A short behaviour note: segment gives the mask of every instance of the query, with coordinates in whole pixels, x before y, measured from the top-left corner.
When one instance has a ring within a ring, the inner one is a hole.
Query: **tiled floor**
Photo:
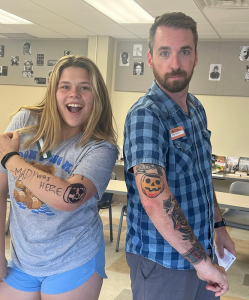
[[[118,228],[121,210],[124,204],[120,203],[114,203],[112,208],[113,218],[113,234],[114,238],[113,242],[110,242],[109,219],[108,210],[100,210],[100,214],[103,222],[106,248],[106,271],[108,278],[104,281],[99,300],[132,300],[129,275],[129,269],[126,262],[124,249],[125,245],[126,217],[124,217],[122,231],[119,248],[119,252],[115,251]],[[228,276],[230,288],[226,295],[221,297],[221,300],[249,300],[249,231],[241,230],[233,228],[228,228],[230,234],[236,245],[237,257],[235,262],[228,271]],[[9,256],[9,238],[6,238],[6,255]]]

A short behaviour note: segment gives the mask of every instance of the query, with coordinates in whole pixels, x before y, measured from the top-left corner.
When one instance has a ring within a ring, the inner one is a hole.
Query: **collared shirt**
[[[136,185],[133,170],[133,166],[144,163],[153,163],[164,168],[169,187],[182,209],[185,216],[199,241],[208,255],[213,254],[214,218],[214,213],[211,160],[212,150],[210,140],[211,133],[207,128],[207,118],[203,107],[199,100],[192,95],[188,93],[187,102],[189,114],[184,111],[154,82],[147,94],[139,99],[128,112],[125,124],[124,137],[125,178],[128,191],[127,198],[127,228],[126,251],[141,255],[166,267],[181,270],[194,268],[191,264],[185,259],[161,236],[148,216],[142,205]],[[173,139],[169,130],[182,126],[184,132],[183,136]]]

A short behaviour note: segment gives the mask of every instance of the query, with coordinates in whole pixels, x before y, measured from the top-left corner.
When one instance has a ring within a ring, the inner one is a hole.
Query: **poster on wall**
[[[248,81],[249,83],[249,65],[247,65],[246,68],[245,81]]]
[[[27,78],[32,78],[33,76],[33,64],[32,60],[26,60],[24,63],[24,71],[22,73],[22,77]]]
[[[249,46],[241,46],[240,49],[239,60],[242,61],[249,61]]]
[[[11,66],[19,66],[19,56],[11,56]]]
[[[143,75],[144,71],[144,63],[142,62],[134,62],[133,73],[133,75]]]
[[[67,50],[64,51],[64,56],[70,55],[71,51]]]
[[[44,64],[44,54],[37,54],[37,66],[43,66]]]
[[[31,43],[29,42],[25,42],[23,45],[23,54],[26,55],[31,55]]]
[[[129,66],[129,53],[125,51],[123,53],[122,51],[120,55],[119,66]]]
[[[46,84],[46,78],[35,77],[34,79],[34,83],[37,84]]]
[[[8,74],[8,67],[6,66],[0,66],[0,76],[7,76]]]
[[[210,64],[209,76],[209,80],[216,81],[220,81],[221,75],[221,71],[222,65],[220,64]]]
[[[136,59],[142,58],[142,44],[134,44],[133,47],[133,58]]]
[[[54,66],[58,60],[48,60],[47,62],[47,66]]]
[[[0,57],[4,57],[4,45],[0,45]]]

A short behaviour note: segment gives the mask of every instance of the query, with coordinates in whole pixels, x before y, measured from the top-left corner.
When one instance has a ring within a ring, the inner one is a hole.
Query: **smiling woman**
[[[8,276],[3,244],[4,236],[0,237],[0,299],[14,298],[27,300],[52,299],[50,295],[62,294],[65,299],[83,300],[98,299],[103,280],[106,276],[104,266],[104,245],[102,223],[98,214],[97,203],[106,189],[116,160],[117,152],[116,136],[112,123],[112,112],[108,93],[103,79],[97,67],[91,60],[81,56],[68,55],[59,60],[52,71],[44,100],[35,106],[23,106],[15,113],[5,134],[0,135],[0,204],[1,220],[6,220],[4,215],[8,189],[11,200],[12,211],[10,216],[12,256],[8,264],[9,269]],[[0,227],[4,226],[4,222],[0,222]],[[0,232],[4,232],[3,227]]]

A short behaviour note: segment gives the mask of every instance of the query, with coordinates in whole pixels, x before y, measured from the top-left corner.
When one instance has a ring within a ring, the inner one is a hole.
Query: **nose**
[[[76,89],[78,88],[74,86],[72,87],[71,87],[69,95],[71,97],[79,97],[80,94],[78,89]]]
[[[171,67],[172,69],[177,70],[179,67],[179,59],[177,53],[172,53],[171,58]]]

